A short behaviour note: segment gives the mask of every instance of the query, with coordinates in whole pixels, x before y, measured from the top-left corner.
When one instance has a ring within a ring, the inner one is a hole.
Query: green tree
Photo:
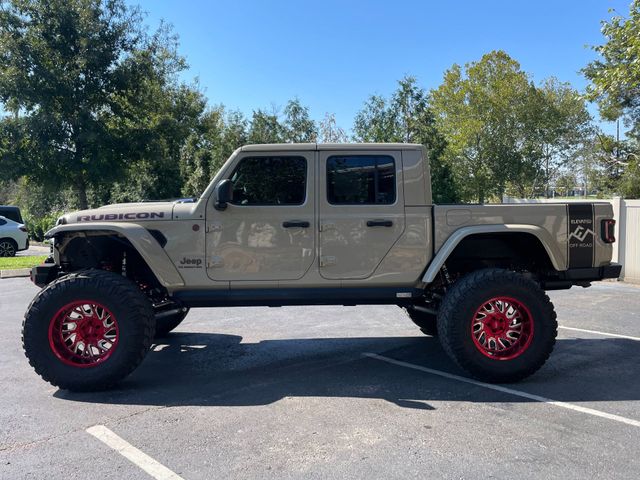
[[[627,125],[632,129],[628,134],[640,140],[640,65],[639,61],[640,55],[640,0],[634,0],[630,6],[629,14],[627,18],[617,15],[613,16],[611,20],[602,22],[602,32],[606,40],[605,44],[593,48],[599,54],[599,58],[588,64],[583,70],[584,75],[591,82],[587,89],[587,95],[590,100],[598,102],[602,116],[610,120],[615,120],[624,115]]]
[[[398,81],[398,87],[389,100],[379,96],[371,96],[356,116],[354,122],[354,140],[364,142],[392,142],[417,143],[425,145],[429,153],[431,168],[434,202],[456,202],[459,198],[451,171],[441,160],[446,144],[444,137],[437,131],[435,118],[428,102],[428,96],[425,90],[417,85],[415,77],[408,76]]]
[[[640,199],[640,159],[637,155],[633,154],[629,159],[620,182],[620,193],[627,198]]]
[[[562,196],[568,196],[569,192],[575,188],[578,183],[575,173],[569,171],[563,173],[559,175],[555,181],[555,188],[558,193]]]
[[[222,154],[224,128],[224,109],[220,107],[206,112],[200,122],[199,128],[188,137],[182,149],[180,165],[182,177],[184,181],[182,191],[183,195],[197,197],[204,191],[219,166]]]
[[[210,172],[213,174],[217,173],[223,162],[238,148],[248,143],[248,122],[242,113],[236,110],[237,111],[231,111],[225,115],[225,125],[223,133],[222,156],[222,162],[215,167],[215,171]]]
[[[609,21],[602,22],[602,32],[606,40],[604,44],[593,48],[600,56],[584,68],[583,73],[591,83],[587,88],[587,98],[598,103],[600,113],[605,119],[614,120],[622,118],[629,129],[626,136],[631,140],[616,145],[615,152],[610,152],[608,157],[613,160],[614,166],[610,168],[611,160],[600,164],[604,171],[613,168],[614,176],[609,179],[600,179],[611,190],[630,198],[640,198],[640,175],[638,161],[640,154],[640,64],[638,60],[640,56],[640,0],[634,0],[630,6],[627,18],[615,14]],[[617,143],[610,138],[608,144]]]
[[[395,116],[397,113],[388,105],[388,101],[384,97],[373,95],[368,98],[363,107],[356,115],[354,119],[353,134],[354,140],[361,142],[390,142],[398,140],[401,135],[396,130],[396,125]]]
[[[341,127],[337,125],[335,114],[325,113],[325,117],[320,121],[319,128],[319,141],[322,143],[348,143],[348,136],[345,131]]]
[[[309,143],[316,142],[318,134],[316,123],[310,117],[308,107],[302,105],[298,98],[289,101],[285,107],[284,112],[284,119],[283,124],[285,141],[292,143]]]
[[[239,111],[226,112],[222,105],[206,111],[200,120],[198,128],[187,138],[181,152],[181,173],[184,183],[182,191],[183,195],[197,197],[202,193],[227,159],[236,149],[247,143],[247,121]]]
[[[78,206],[85,209],[88,205],[87,191],[92,187],[99,189],[121,176],[131,158],[139,151],[144,135],[136,136],[135,130],[146,107],[140,105],[148,99],[148,83],[170,78],[185,67],[184,61],[175,52],[175,39],[167,35],[166,26],[153,36],[145,35],[139,10],[126,6],[123,0],[11,0],[2,2],[0,13],[0,97],[9,116],[3,122],[19,122],[28,152],[15,152],[25,160],[13,175],[25,175],[41,184],[54,184],[58,187],[74,187]]]
[[[175,198],[181,195],[184,181],[182,159],[182,150],[189,137],[201,127],[206,109],[206,100],[196,86],[181,85],[152,78],[147,87],[148,97],[141,102],[140,109],[136,110],[135,121],[131,121],[123,133],[129,144],[131,151],[129,167],[111,189],[111,198],[103,199],[103,203],[108,200],[117,202]]]
[[[0,169],[2,180],[17,179],[22,173],[25,165],[29,164],[30,160],[30,153],[33,147],[33,141],[29,135],[29,125],[27,121],[16,114],[12,116],[6,116],[0,120]]]
[[[575,158],[569,166],[581,176],[581,183],[586,184],[589,190],[595,190],[602,196],[622,195],[628,198],[640,198],[640,177],[638,169],[637,157],[632,142],[628,140],[618,140],[597,130],[576,153]]]
[[[567,83],[560,82],[553,77],[546,80],[538,87],[530,90],[530,96],[526,104],[524,115],[526,129],[523,133],[529,150],[524,153],[530,158],[540,158],[542,162],[542,170],[535,170],[534,175],[522,188],[524,196],[533,196],[544,182],[544,193],[549,196],[550,184],[575,157],[576,153],[593,133],[592,120],[583,97]]]
[[[504,52],[494,51],[484,55],[479,61],[466,64],[464,69],[456,64],[445,72],[443,83],[431,93],[431,102],[438,128],[447,141],[444,160],[454,173],[464,200],[484,201],[488,198],[500,199],[506,191],[524,197],[530,196],[556,172],[556,165],[578,145],[581,137],[577,134],[588,125],[590,119],[582,101],[570,87],[551,79],[538,88],[533,84],[517,62]]]
[[[253,112],[248,134],[248,141],[252,144],[258,144],[279,143],[283,142],[286,134],[285,132],[285,128],[280,122],[276,112],[269,114],[259,108]]]

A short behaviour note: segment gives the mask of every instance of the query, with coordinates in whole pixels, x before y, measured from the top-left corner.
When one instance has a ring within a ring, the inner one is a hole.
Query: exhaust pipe
[[[437,310],[430,308],[418,305],[414,305],[410,308],[412,308],[417,311],[429,314],[436,315],[437,315]]]
[[[155,320],[173,316],[186,311],[186,307],[179,307],[181,308],[176,308],[162,311],[155,314]]]

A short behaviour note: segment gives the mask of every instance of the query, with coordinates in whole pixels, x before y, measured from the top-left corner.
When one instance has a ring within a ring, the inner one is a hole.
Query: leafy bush
[[[44,241],[44,234],[49,230],[54,227],[57,219],[62,214],[58,213],[52,213],[38,218],[29,216],[24,216],[30,239],[34,241],[40,242]]]

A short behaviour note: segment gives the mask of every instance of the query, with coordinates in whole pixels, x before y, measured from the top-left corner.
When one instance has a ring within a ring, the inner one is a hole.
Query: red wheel
[[[536,372],[547,360],[553,349],[557,332],[556,316],[550,300],[536,282],[520,273],[494,268],[471,272],[460,279],[449,288],[440,306],[437,322],[440,340],[445,351],[458,365],[475,377],[488,382],[502,383],[518,381]]]
[[[471,323],[471,334],[476,348],[484,355],[495,360],[511,360],[523,354],[531,344],[534,332],[534,324],[531,313],[525,305],[514,298],[506,297],[494,297],[484,303],[476,310]]]
[[[98,270],[86,270],[69,274],[52,282],[39,292],[25,314],[23,325],[23,347],[29,362],[43,379],[60,388],[76,391],[88,391],[103,390],[110,387],[130,374],[142,361],[153,339],[155,323],[153,308],[148,298],[141,292],[136,284],[119,274]]]
[[[54,354],[64,363],[71,366],[82,368],[93,367],[106,361],[114,352],[118,343],[118,326],[116,318],[110,310],[101,303],[89,300],[81,300],[67,304],[58,311],[52,319],[49,328],[49,344]]]

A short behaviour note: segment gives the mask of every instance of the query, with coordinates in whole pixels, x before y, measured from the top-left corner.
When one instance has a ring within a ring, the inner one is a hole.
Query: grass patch
[[[29,268],[41,264],[48,257],[44,256],[17,256],[15,257],[0,257],[0,270],[4,270],[25,268]]]

